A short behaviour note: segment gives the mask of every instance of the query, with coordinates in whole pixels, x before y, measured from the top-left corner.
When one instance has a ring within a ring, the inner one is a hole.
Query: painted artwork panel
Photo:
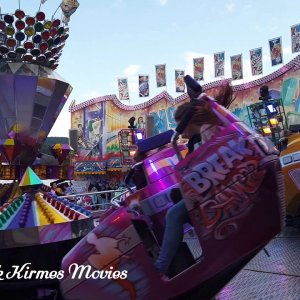
[[[176,92],[181,92],[181,93],[185,92],[185,86],[184,77],[185,73],[184,70],[175,70],[175,82]]]
[[[215,77],[219,77],[224,76],[224,72],[225,56],[225,52],[214,53],[214,63]]]
[[[156,79],[157,88],[158,87],[165,87],[166,85],[166,66],[165,64],[155,65]]]
[[[149,97],[149,76],[147,75],[139,75],[139,97]]]
[[[274,66],[283,63],[282,48],[281,37],[277,37],[279,38],[276,38],[269,40],[270,53],[271,57],[271,62],[272,66]]]
[[[231,64],[232,76],[232,80],[238,80],[243,79],[243,73],[242,60],[242,56],[240,53],[239,55],[231,56]]]
[[[129,95],[128,82],[127,78],[120,78],[118,79],[118,83],[119,99],[122,100],[129,100]]]
[[[202,58],[195,58],[193,59],[194,75],[194,79],[198,81],[204,80],[204,57],[200,57]]]
[[[291,35],[292,49],[292,53],[300,52],[300,24],[295,25],[291,26]]]
[[[250,50],[250,62],[251,66],[252,76],[259,75],[261,75],[263,72],[262,54],[262,48],[258,48]]]

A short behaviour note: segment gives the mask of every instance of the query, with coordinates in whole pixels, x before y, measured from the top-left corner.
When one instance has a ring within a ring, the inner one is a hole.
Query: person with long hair
[[[145,124],[142,116],[138,117],[138,119],[136,125],[135,125],[137,129],[141,129],[145,128]]]
[[[193,104],[194,113],[190,121],[184,130],[182,137],[185,138],[191,139],[196,135],[200,135],[202,144],[210,139],[224,128],[224,124],[222,122],[213,111],[208,101],[211,101],[206,94],[201,94],[196,103],[185,103],[179,106],[176,111],[174,116],[177,123],[179,123]],[[164,235],[159,255],[155,263],[155,267],[162,275],[162,280],[168,280],[166,274],[171,263],[179,247],[183,237],[183,224],[190,222],[189,215],[182,197],[177,203],[168,210],[166,217],[166,222]],[[234,101],[232,88],[227,84],[220,88],[218,95],[214,98],[222,105],[227,107]]]

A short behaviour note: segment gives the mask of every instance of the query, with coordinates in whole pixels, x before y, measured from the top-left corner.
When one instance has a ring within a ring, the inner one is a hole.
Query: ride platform
[[[269,257],[264,250],[260,251],[222,290],[213,300],[241,300],[245,299],[250,300],[255,299],[274,300],[279,299],[300,300],[300,228],[290,227],[285,227],[283,231],[272,240],[266,247]]]

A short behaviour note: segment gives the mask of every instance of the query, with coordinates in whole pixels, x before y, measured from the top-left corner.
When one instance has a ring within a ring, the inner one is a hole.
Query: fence
[[[57,198],[63,199],[67,199],[77,205],[83,206],[85,209],[95,211],[104,211],[111,207],[112,205],[119,206],[119,203],[123,201],[130,192],[126,189],[119,189],[117,190],[110,190],[94,192],[90,192],[78,194],[72,194],[64,196],[58,196]]]

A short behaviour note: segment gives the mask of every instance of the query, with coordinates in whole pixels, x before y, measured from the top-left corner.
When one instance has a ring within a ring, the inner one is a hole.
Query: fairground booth
[[[74,172],[77,179],[89,179],[93,180],[93,176],[98,175],[95,180],[107,180],[114,179],[118,181],[122,180],[129,168],[133,163],[133,156],[135,152],[134,144],[150,135],[155,135],[176,127],[176,123],[174,119],[174,113],[178,105],[190,100],[186,92],[175,99],[165,91],[144,103],[132,106],[126,105],[120,102],[116,95],[109,95],[95,98],[76,105],[74,100],[69,107],[71,114],[71,122],[70,139],[72,147],[76,150],[76,154],[73,158]],[[260,79],[233,87],[236,97],[230,109],[233,113],[259,133],[269,137],[276,144],[289,126],[300,123],[300,91],[299,87],[300,69],[300,56],[296,56],[292,61],[273,73]],[[212,96],[217,94],[219,87],[230,79],[204,84],[203,91]]]

